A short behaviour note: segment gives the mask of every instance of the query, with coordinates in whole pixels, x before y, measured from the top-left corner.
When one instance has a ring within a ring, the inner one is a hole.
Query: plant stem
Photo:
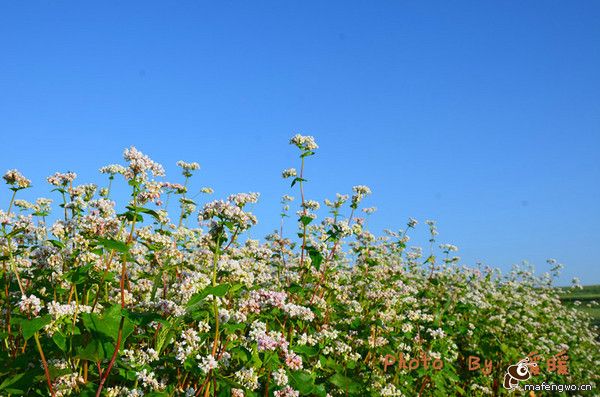
[[[300,180],[299,185],[300,185],[301,199],[301,203],[303,210],[303,216],[306,216],[306,208],[304,204],[305,202],[303,186],[303,180],[302,182],[303,177],[304,165],[304,157],[301,158]],[[303,235],[301,251],[301,255],[300,268],[303,269],[306,241],[306,230],[307,226],[303,221]]]
[[[181,204],[181,211],[178,226],[178,228],[182,226],[185,210],[185,204],[183,201]],[[188,181],[189,177],[187,175],[185,178],[184,184],[184,188],[187,188]],[[182,199],[186,199],[186,193],[185,190],[182,196]]]
[[[125,317],[121,316],[117,339],[114,351],[108,366],[103,372],[103,374],[95,397],[100,397],[104,385],[108,377],[113,366],[119,351],[122,338],[122,334]]]
[[[42,362],[44,369],[46,379],[49,389],[51,396],[54,397],[55,393],[52,386],[52,383],[47,363],[41,344],[40,344],[38,332],[34,333],[34,337]]]
[[[219,335],[219,319],[218,310],[217,297],[213,295],[213,306],[215,318],[215,336],[213,344],[212,355],[215,356],[218,343]],[[214,287],[216,286],[217,270],[219,255],[220,233],[217,237],[215,252],[213,261],[213,265],[212,286]]]
[[[123,329],[125,318],[122,312],[119,326],[117,339],[114,351],[108,366],[104,372],[95,397],[100,397],[104,385],[116,360],[121,345]],[[125,282],[127,262],[127,257],[124,253],[122,256],[122,264],[120,285],[121,299],[121,309],[125,309]],[[134,212],[134,216],[132,222],[130,232],[127,240],[127,244],[132,243],[138,213],[137,209]],[[133,206],[137,208],[136,196],[137,198],[137,190],[134,186],[133,193]]]

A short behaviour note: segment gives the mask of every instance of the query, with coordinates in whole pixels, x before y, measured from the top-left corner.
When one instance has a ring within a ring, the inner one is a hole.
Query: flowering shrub
[[[429,254],[408,245],[408,233],[418,222],[410,218],[405,230],[377,237],[366,230],[364,220],[374,209],[359,209],[363,198],[371,192],[367,186],[355,186],[352,193],[324,201],[330,215],[317,222],[318,202],[304,198],[304,164],[319,148],[312,137],[296,135],[290,141],[300,152],[299,169],[286,169],[283,174],[299,192],[298,231],[290,238],[282,231],[293,197],[283,196],[280,228],[261,242],[243,238],[243,233],[258,221],[247,208],[259,199],[256,193],[238,194],[199,205],[188,194],[188,182],[200,165],[178,161],[184,183],[163,182],[164,168],[134,148],[124,150],[125,165],[109,165],[100,170],[108,176],[108,186],[99,189],[94,184],[75,185],[75,173],[58,173],[46,178],[59,202],[59,213],[51,215],[51,199],[41,198],[32,203],[18,199],[18,193],[32,183],[14,169],[3,175],[11,194],[7,211],[0,210],[1,316],[0,395],[167,396],[330,396],[501,395],[505,369],[533,351],[546,357],[565,350],[569,358],[569,374],[549,373],[544,380],[566,383],[594,383],[597,379],[600,348],[586,315],[563,306],[551,284],[559,266],[550,274],[535,278],[529,269],[515,269],[505,277],[493,269],[473,269],[458,265],[455,246],[444,244],[436,251],[436,224],[427,220],[431,245]],[[111,184],[123,178],[131,189],[130,201],[121,207],[111,200]],[[481,356],[482,370],[469,369],[469,356]],[[166,202],[178,200],[179,208],[172,219],[166,210]]]

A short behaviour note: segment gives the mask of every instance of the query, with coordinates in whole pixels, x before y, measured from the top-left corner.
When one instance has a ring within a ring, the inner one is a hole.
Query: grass
[[[579,310],[586,312],[592,316],[594,324],[600,326],[600,306],[587,307],[587,305],[594,301],[600,303],[600,285],[592,285],[590,286],[584,286],[583,289],[579,289],[575,290],[569,287],[558,287],[562,290],[561,299],[564,304],[570,307],[575,307]],[[580,306],[575,306],[575,301],[581,302]]]

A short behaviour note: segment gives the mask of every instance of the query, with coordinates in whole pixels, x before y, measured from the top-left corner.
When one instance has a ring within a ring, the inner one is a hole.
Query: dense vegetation
[[[588,286],[582,286],[579,288],[570,288],[560,287],[559,291],[561,299],[568,307],[572,307],[587,313],[591,316],[593,324],[600,327],[600,285],[592,285]]]
[[[262,242],[246,239],[243,234],[258,221],[248,208],[259,199],[256,193],[230,195],[227,199],[196,203],[188,193],[190,178],[199,167],[197,163],[177,162],[182,171],[182,183],[164,182],[164,168],[132,147],[124,152],[125,165],[109,165],[100,170],[109,177],[107,187],[75,184],[75,173],[57,173],[47,178],[58,203],[51,214],[52,200],[41,198],[32,203],[19,199],[19,192],[32,184],[19,171],[11,170],[4,175],[10,193],[8,209],[0,211],[1,308],[0,329],[0,395],[167,396],[397,396],[500,395],[507,392],[501,387],[507,366],[536,351],[543,361],[562,351],[568,358],[568,375],[545,367],[528,382],[595,383],[600,372],[600,349],[587,314],[562,305],[558,291],[552,284],[560,266],[552,261],[552,271],[537,278],[530,269],[516,268],[505,276],[495,269],[460,266],[454,245],[438,243],[435,222],[425,221],[431,244],[425,251],[409,245],[409,234],[419,223],[411,218],[404,229],[377,237],[365,229],[365,219],[374,209],[361,209],[362,199],[371,192],[367,186],[355,186],[351,195],[340,195],[325,201],[327,216],[317,219],[320,203],[304,197],[305,164],[318,148],[312,137],[296,135],[290,142],[299,150],[299,170],[288,168],[282,174],[299,193],[297,213],[290,214],[293,197],[283,196],[281,227]],[[132,192],[127,204],[111,201],[111,185],[125,182]],[[469,369],[470,355],[480,357],[483,369]],[[294,232],[284,233],[284,219],[297,219]],[[165,209],[167,202],[179,202],[179,209],[170,215]]]

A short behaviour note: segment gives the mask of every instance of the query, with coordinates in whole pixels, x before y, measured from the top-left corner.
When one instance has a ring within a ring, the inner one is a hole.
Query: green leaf
[[[350,378],[339,373],[337,373],[329,378],[329,382],[340,388],[344,391],[354,394],[359,393],[362,389],[362,385]]]
[[[163,319],[158,313],[152,312],[134,312],[124,309],[122,312],[124,316],[132,322],[137,325],[145,326],[153,321],[159,321]]]
[[[308,150],[310,151],[306,151],[302,153],[300,157],[302,158],[305,157],[311,156],[315,154],[315,152]]]
[[[343,369],[342,365],[335,360],[328,356],[322,355],[319,356],[319,362],[320,360],[322,366],[331,369],[335,370],[337,372],[342,371]]]
[[[85,328],[93,332],[109,338],[114,341],[116,341],[118,337],[118,331],[121,319],[121,309],[120,305],[116,304],[107,309],[101,316],[95,313],[82,313],[81,316]],[[133,324],[130,320],[126,319],[124,321],[122,335],[122,342],[132,333],[134,328]]]
[[[326,397],[327,395],[327,390],[323,384],[318,384],[320,385],[315,385],[314,389],[313,387],[312,393],[319,397]]]
[[[231,292],[235,292],[243,288],[244,286],[244,284],[242,284],[238,283],[231,286],[230,291]]]
[[[67,352],[67,343],[66,338],[63,334],[58,331],[53,334],[52,338],[55,343],[63,352]]]
[[[218,297],[222,297],[227,293],[230,288],[230,284],[222,284],[215,286],[207,286],[204,290],[193,295],[188,302],[187,307],[189,308],[193,306],[202,301],[205,297],[209,295],[213,295]]]
[[[279,358],[277,352],[269,351],[265,351],[263,354],[263,367],[268,369],[270,370],[275,366],[279,366],[280,364]]]
[[[10,386],[18,382],[22,377],[26,375],[26,373],[20,373],[18,374],[13,376],[9,378],[6,378],[0,385],[0,390],[4,390],[8,388]]]
[[[111,350],[111,344],[105,343],[103,344],[99,338],[93,338],[85,345],[79,344],[76,348],[76,357],[81,359],[88,360],[96,362],[100,361],[108,357],[113,353],[114,349],[114,344]]]
[[[312,246],[307,246],[309,247],[306,247],[308,253],[311,259],[311,264],[318,270],[320,270],[320,266],[323,260],[323,256],[322,255],[316,248]]]
[[[53,246],[54,246],[58,248],[63,249],[65,248],[65,244],[58,240],[50,239],[46,241],[50,242]]]
[[[339,240],[339,236],[341,233],[342,232],[340,227],[339,226],[334,224],[333,227],[333,229],[328,230],[327,233],[328,236],[326,240],[324,241],[326,241],[330,240],[335,241]]]
[[[130,381],[135,381],[137,378],[136,371],[132,370],[128,370],[124,368],[120,368],[119,371],[119,375],[126,379]]]
[[[252,351],[251,357],[251,361],[252,365],[256,368],[258,368],[262,367],[263,363],[259,356],[256,346],[256,343]]]
[[[225,332],[225,334],[232,334],[238,331],[242,331],[246,328],[246,324],[244,323],[237,323],[239,324],[231,323],[226,323],[222,325],[222,326]]]
[[[232,359],[237,360],[238,360],[242,363],[245,363],[250,360],[251,356],[251,354],[245,347],[241,346],[238,346],[230,350],[231,355]]]
[[[19,322],[21,325],[24,340],[27,340],[33,336],[37,332],[43,328],[46,325],[50,323],[52,319],[50,315],[45,315],[45,316],[34,318],[30,320],[26,319],[20,319]]]
[[[210,313],[213,313],[206,310],[199,310],[199,304],[196,304],[189,307],[192,318],[197,321],[200,320],[208,320],[210,317]]]
[[[308,357],[312,357],[318,355],[320,349],[316,346],[301,345],[297,345],[292,347],[292,350],[296,352],[304,355]]]
[[[71,283],[78,285],[83,283],[88,280],[91,274],[90,271],[93,265],[89,263],[88,265],[82,266],[74,269],[70,271],[65,274],[65,279]]]
[[[218,397],[227,397],[231,396],[231,392],[232,386],[226,382],[222,380],[221,380],[217,382],[217,383],[219,387],[218,388],[219,392],[217,396]]]
[[[313,220],[314,219],[308,216],[301,216],[299,219],[299,220],[304,226],[308,226]]]
[[[164,347],[168,346],[175,338],[175,332],[172,324],[166,325],[162,327],[158,333],[156,341],[156,350],[159,354]]]
[[[95,397],[96,392],[98,385],[95,384],[91,382],[88,382],[85,386],[85,388],[79,390],[78,397]]]
[[[294,293],[298,293],[304,291],[304,287],[297,283],[292,283],[287,289],[289,292]]]
[[[158,213],[154,210],[142,207],[131,206],[127,206],[126,208],[135,213],[144,213],[148,214],[152,216],[157,220],[160,221],[160,217]]]
[[[294,371],[289,374],[290,385],[295,389],[300,392],[301,395],[309,395],[312,393],[314,386],[314,380],[313,376],[309,373],[304,371]]]
[[[116,240],[112,239],[100,238],[98,240],[97,239],[98,245],[102,245],[103,247],[123,253],[125,253],[129,251],[129,247],[126,243]]]

